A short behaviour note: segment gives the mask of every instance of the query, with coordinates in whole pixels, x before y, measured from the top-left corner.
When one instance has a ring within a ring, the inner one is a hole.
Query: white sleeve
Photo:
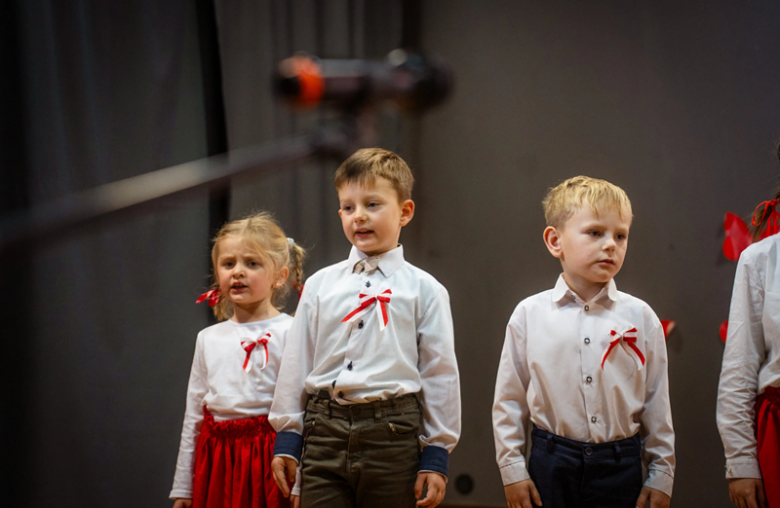
[[[292,432],[302,435],[304,415],[308,397],[305,388],[305,382],[313,368],[313,364],[317,317],[317,308],[315,299],[316,291],[310,283],[305,286],[291,326],[287,334],[286,342],[269,417],[269,421],[277,432]]]
[[[730,309],[727,338],[724,353],[718,394],[717,413],[717,424],[725,450],[727,478],[761,478],[756,451],[756,440],[754,428],[754,406],[757,394],[758,372],[766,357],[766,352],[762,322],[764,291],[761,279],[744,252],[737,267]]]
[[[426,309],[417,326],[418,354],[418,369],[421,379],[421,390],[419,395],[423,418],[423,432],[419,440],[426,446],[436,446],[451,452],[455,447],[459,439],[461,428],[461,408],[459,375],[454,346],[454,333],[448,292],[442,287]]]
[[[648,476],[645,482],[645,486],[659,490],[671,496],[674,478],[675,460],[675,436],[673,428],[668,385],[668,359],[663,328],[657,317],[653,314],[649,332],[645,340],[646,357],[645,400],[643,410],[639,417],[640,429],[643,446],[643,460],[647,466]]]
[[[504,486],[530,478],[527,468],[525,456],[526,444],[526,432],[530,415],[526,394],[530,379],[526,356],[526,332],[524,309],[518,308],[513,314],[507,327],[496,382],[492,415],[497,462]]]
[[[169,498],[192,498],[195,453],[195,449],[202,424],[204,416],[202,403],[208,391],[206,364],[203,357],[202,335],[198,335],[188,386],[186,405],[179,451],[173,485]]]

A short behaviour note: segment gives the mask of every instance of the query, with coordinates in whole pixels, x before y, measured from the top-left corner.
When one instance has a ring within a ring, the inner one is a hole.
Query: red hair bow
[[[208,300],[208,305],[211,307],[215,306],[218,302],[220,298],[221,294],[220,289],[216,287],[216,289],[211,290],[204,293],[196,300],[196,304],[201,303]]]

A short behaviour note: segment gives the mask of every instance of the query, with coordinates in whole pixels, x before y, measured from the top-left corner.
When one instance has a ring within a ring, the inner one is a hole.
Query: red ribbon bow
[[[380,316],[380,330],[384,330],[388,323],[388,315],[386,306],[390,301],[390,297],[385,295],[391,295],[392,293],[389,288],[378,295],[363,293],[358,294],[361,301],[360,305],[346,316],[341,323],[356,319],[366,313],[371,305],[378,302],[377,310]]]
[[[241,344],[242,348],[246,351],[246,357],[243,366],[243,370],[249,372],[252,366],[252,362],[250,361],[252,352],[258,344],[262,345],[264,349],[263,354],[263,362],[261,370],[267,366],[269,358],[269,354],[267,345],[268,341],[271,337],[270,333],[267,333],[260,338],[249,341],[242,341]]]
[[[637,370],[641,370],[645,363],[645,357],[636,345],[637,340],[637,330],[635,327],[621,334],[612,329],[610,332],[610,336],[615,338],[610,343],[603,356],[601,364],[602,371],[604,369],[604,365],[612,350],[621,344],[625,351],[634,359],[637,364]]]
[[[778,226],[778,222],[780,219],[780,213],[776,209],[779,200],[775,199],[770,201],[764,201],[757,206],[754,212],[752,220],[752,225],[759,228],[766,220],[766,228],[761,235],[761,239],[777,233],[780,229]],[[760,219],[757,223],[756,221],[757,214],[763,205],[763,211]]]
[[[219,288],[215,288],[215,289],[208,291],[204,293],[196,300],[196,304],[201,303],[208,300],[208,304],[211,308],[216,305],[220,299],[221,293]]]

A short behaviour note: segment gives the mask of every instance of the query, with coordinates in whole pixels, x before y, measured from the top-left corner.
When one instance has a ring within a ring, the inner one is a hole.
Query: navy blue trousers
[[[630,438],[617,441],[596,444],[580,442],[557,436],[535,426],[532,432],[533,445],[529,465],[529,473],[540,494],[544,508],[635,508],[643,483],[641,455],[641,442],[638,434]]]

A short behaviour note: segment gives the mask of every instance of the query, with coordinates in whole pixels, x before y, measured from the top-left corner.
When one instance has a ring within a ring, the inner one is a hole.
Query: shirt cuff
[[[282,455],[291,457],[299,463],[301,458],[303,442],[303,439],[301,435],[297,433],[289,431],[285,431],[277,433],[274,449],[274,456],[278,456]]]
[[[176,499],[181,498],[188,499],[192,499],[193,497],[192,491],[178,490],[172,490],[169,496],[170,499]]]
[[[530,478],[526,465],[524,461],[519,461],[499,468],[502,480],[504,486],[526,480]]]
[[[423,448],[421,457],[419,471],[429,471],[441,474],[446,478],[448,475],[448,466],[449,452],[444,448],[432,445],[428,445]]]
[[[762,477],[759,465],[758,460],[750,457],[740,457],[742,458],[727,460],[726,463],[726,479],[745,478],[750,478],[761,479]]]
[[[674,479],[672,476],[663,471],[650,469],[648,472],[648,477],[644,483],[644,486],[660,491],[671,497]]]

